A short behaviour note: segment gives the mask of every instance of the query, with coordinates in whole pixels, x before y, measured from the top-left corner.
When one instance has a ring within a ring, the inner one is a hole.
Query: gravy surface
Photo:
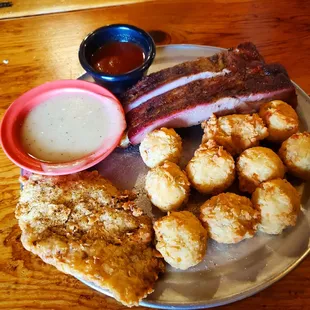
[[[40,160],[55,163],[71,161],[78,159],[95,151],[103,144],[104,140],[108,134],[109,126],[109,121],[106,115],[104,106],[100,100],[94,97],[81,93],[60,94],[47,100],[30,111],[23,122],[21,130],[21,141],[26,152],[30,155]]]

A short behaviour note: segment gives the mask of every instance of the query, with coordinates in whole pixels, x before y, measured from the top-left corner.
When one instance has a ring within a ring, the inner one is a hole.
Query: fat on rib
[[[145,135],[155,129],[163,126],[176,128],[181,127],[188,127],[196,125],[209,118],[213,112],[217,115],[225,115],[233,113],[251,113],[257,111],[262,103],[276,99],[283,100],[295,107],[297,103],[295,89],[284,67],[278,64],[265,64],[263,60],[258,61],[251,58],[247,61],[243,55],[243,61],[239,62],[239,68],[236,68],[226,75],[207,79],[200,79],[181,86],[159,95],[151,98],[142,104],[129,111],[126,115],[128,128],[128,136],[131,144],[137,144],[141,142]]]
[[[217,77],[224,76],[228,74],[237,72],[246,65],[250,65],[255,66],[257,62],[261,63],[265,62],[253,43],[248,42],[241,44],[236,48],[227,50],[209,57],[202,57],[195,60],[182,63],[159,71],[151,74],[145,77],[121,96],[121,100],[126,113],[156,96],[161,95],[176,88],[201,79],[209,79]]]

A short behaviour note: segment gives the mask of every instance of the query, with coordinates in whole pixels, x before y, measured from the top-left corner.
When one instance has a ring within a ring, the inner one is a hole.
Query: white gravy
[[[70,161],[78,159],[97,150],[103,143],[108,134],[110,121],[105,112],[104,106],[98,98],[82,93],[70,93],[57,95],[47,100],[30,111],[25,119],[21,129],[21,141],[27,153],[32,156],[40,160],[56,163]]]

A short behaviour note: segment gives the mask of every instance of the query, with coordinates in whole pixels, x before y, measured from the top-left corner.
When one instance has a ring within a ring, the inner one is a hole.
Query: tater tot
[[[287,226],[295,226],[298,214],[300,210],[300,197],[297,191],[288,181],[280,179],[275,179],[263,183],[256,189],[252,196],[252,202],[255,208],[261,212],[261,222],[259,225],[258,229],[269,234],[280,234]]]
[[[186,168],[188,178],[193,187],[203,194],[217,194],[225,190],[233,183],[235,176],[235,165],[233,157],[221,146],[218,146],[212,139],[206,143],[201,145],[196,151],[193,158],[189,162]]]
[[[244,239],[251,238],[255,235],[260,218],[259,212],[253,208],[251,201],[248,198],[231,193],[222,193],[209,199],[201,206],[200,213],[200,218],[208,231],[210,237],[214,240],[220,243],[238,243]]]
[[[202,261],[205,255],[207,246],[207,232],[197,218],[191,213],[187,211],[183,211],[179,212],[173,212],[166,216],[161,218],[154,223],[154,227],[156,238],[156,248],[162,255],[166,262],[175,268],[183,270],[195,265]]]
[[[224,116],[218,118],[214,115],[211,116],[209,120],[202,123],[202,127],[204,131],[202,142],[205,142],[211,139],[215,140],[217,144],[222,146],[233,155],[239,154],[246,149],[258,145],[260,140],[265,139],[268,135],[268,131],[263,121],[255,112],[253,115],[248,115],[236,114]]]
[[[252,193],[259,184],[265,181],[277,178],[283,178],[286,170],[284,165],[278,155],[270,149],[263,147],[254,147],[244,151],[240,156],[237,161],[237,172],[239,180],[239,189],[244,192]]]
[[[297,133],[293,135],[285,141],[283,142],[281,147],[279,151],[279,155],[288,169],[290,173],[304,180],[310,180],[310,132],[304,132],[302,133]]]
[[[146,136],[141,143],[139,148],[141,157],[146,165],[151,168],[155,167],[158,165],[162,164],[165,160],[169,160],[171,162],[178,163],[181,156],[182,148],[182,141],[180,136],[176,133],[174,129],[161,128],[153,131]]]
[[[185,173],[174,163],[167,161],[166,160],[163,164],[151,169],[147,174],[146,179],[145,186],[148,196],[153,204],[161,210],[165,212],[169,211],[176,210],[182,206],[188,200],[190,189],[190,184]]]
[[[299,123],[297,114],[293,108],[288,104],[280,100],[274,100],[269,102],[265,103],[261,106],[259,111],[259,115],[265,123],[268,129],[269,135],[267,139],[271,141],[280,143],[289,138],[290,136],[298,131]]]

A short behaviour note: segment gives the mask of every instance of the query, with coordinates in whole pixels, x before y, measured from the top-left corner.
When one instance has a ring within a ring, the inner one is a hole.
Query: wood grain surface
[[[14,0],[8,1],[0,0],[0,19],[21,17],[37,15],[53,13],[64,12],[94,8],[98,8],[110,6],[115,6],[134,3],[150,1],[151,0],[87,0],[89,1],[81,0],[26,0]]]
[[[276,1],[265,0],[259,1],[251,0],[176,1],[172,0],[142,3],[124,6],[72,12],[0,21],[0,111],[1,115],[14,99],[27,90],[49,80],[75,78],[83,73],[78,61],[77,53],[80,42],[87,33],[104,24],[122,22],[133,24],[150,31],[158,44],[181,43],[188,43],[230,47],[247,40],[253,41],[268,61],[281,62],[287,69],[292,79],[298,83],[306,92],[310,93],[309,63],[310,55],[310,9],[309,2],[288,0]],[[59,272],[54,268],[45,264],[38,258],[23,249],[19,240],[20,232],[13,212],[19,195],[19,169],[12,164],[1,151],[0,160],[0,309],[98,309],[117,310],[126,308],[110,298],[101,295],[88,288],[73,278]],[[264,291],[242,301],[220,308],[239,310],[255,309],[281,310],[310,309],[310,259],[306,258],[297,268],[284,278]],[[140,307],[133,309],[144,309]]]

